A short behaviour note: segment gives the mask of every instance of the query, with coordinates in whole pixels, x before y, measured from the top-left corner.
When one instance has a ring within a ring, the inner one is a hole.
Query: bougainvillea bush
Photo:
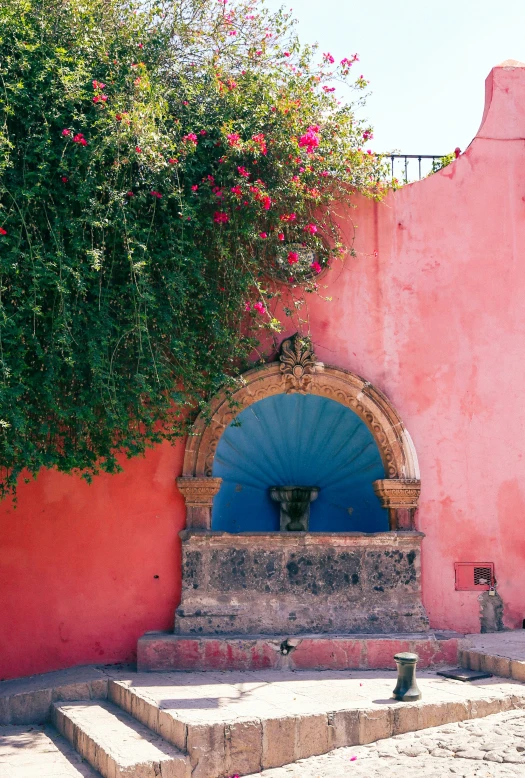
[[[316,277],[341,249],[332,216],[334,205],[354,191],[378,198],[383,190],[381,162],[366,149],[372,130],[356,117],[352,104],[337,101],[342,81],[361,91],[367,83],[358,71],[356,54],[339,61],[299,44],[287,13],[269,14],[258,0],[185,0],[134,5],[117,0],[4,0],[0,11],[0,464],[4,469],[0,485],[3,494],[13,490],[21,470],[34,474],[43,466],[85,475],[118,470],[118,454],[136,455],[157,442],[183,435],[188,418],[221,386],[230,384],[253,348],[260,329],[279,330],[274,306],[295,311],[305,293],[316,291]]]

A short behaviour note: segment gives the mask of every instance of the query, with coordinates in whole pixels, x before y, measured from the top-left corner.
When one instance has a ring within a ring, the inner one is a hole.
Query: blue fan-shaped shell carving
[[[373,481],[386,477],[377,445],[367,426],[352,410],[333,400],[314,395],[278,394],[261,400],[242,411],[226,429],[219,441],[214,459],[212,475],[224,479],[221,488],[214,501],[212,516],[212,529],[230,532],[254,531],[269,532],[279,530],[279,505],[270,499],[269,487],[280,485],[316,486],[320,488],[318,499],[311,504],[310,531],[326,532],[349,531],[375,532],[388,531],[388,517],[373,490]]]

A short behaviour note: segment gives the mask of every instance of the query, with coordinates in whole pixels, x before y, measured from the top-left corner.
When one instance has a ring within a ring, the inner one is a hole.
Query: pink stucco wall
[[[386,393],[400,413],[413,438],[421,466],[422,492],[417,526],[427,534],[423,547],[423,597],[433,628],[479,631],[479,605],[476,593],[454,591],[454,561],[494,562],[507,627],[520,627],[525,616],[525,469],[523,441],[525,437],[525,255],[525,65],[495,67],[487,81],[487,103],[480,131],[465,153],[442,172],[388,196],[380,205],[361,200],[341,217],[349,239],[357,224],[356,258],[332,269],[323,280],[333,301],[310,300],[311,332],[319,358],[361,374]],[[183,502],[174,482],[182,467],[182,447],[161,446],[143,458],[125,463],[125,474],[97,479],[91,486],[71,477],[45,472],[35,482],[21,486],[17,510],[5,502],[0,508],[0,677],[11,677],[82,663],[132,661],[137,639],[145,630],[169,629],[180,593],[180,560],[177,533],[184,524]]]

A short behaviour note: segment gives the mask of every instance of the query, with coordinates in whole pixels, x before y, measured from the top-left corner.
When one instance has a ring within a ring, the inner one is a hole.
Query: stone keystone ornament
[[[309,528],[310,503],[317,499],[319,491],[319,487],[283,486],[270,487],[270,495],[273,500],[280,503],[280,531],[290,531],[307,532]]]
[[[285,393],[306,393],[309,389],[313,374],[315,373],[317,360],[312,347],[311,342],[308,337],[302,337],[297,333],[281,343],[281,351],[279,359],[281,363],[280,369],[285,385]]]
[[[399,701],[412,702],[421,699],[421,691],[417,685],[415,672],[418,659],[418,655],[414,653],[404,652],[395,655],[394,658],[396,662],[398,673],[397,683],[393,693],[394,698]]]

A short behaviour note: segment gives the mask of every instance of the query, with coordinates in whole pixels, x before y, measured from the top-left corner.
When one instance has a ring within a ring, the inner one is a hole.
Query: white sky
[[[357,51],[361,61],[352,66],[369,80],[372,93],[362,114],[370,120],[375,130],[375,140],[368,145],[376,151],[396,150],[409,154],[443,154],[452,152],[457,145],[464,151],[480,125],[484,102],[484,81],[493,66],[507,59],[525,60],[525,0],[402,0],[288,0],[283,7],[291,8],[299,23],[298,32],[303,43],[319,42],[321,52],[329,51],[339,60]],[[271,10],[284,4],[279,0],[265,0]]]

